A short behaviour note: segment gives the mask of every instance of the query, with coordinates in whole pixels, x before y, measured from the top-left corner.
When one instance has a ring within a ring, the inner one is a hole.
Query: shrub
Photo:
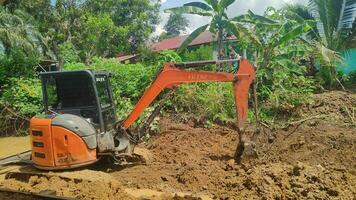
[[[35,78],[10,78],[8,83],[2,87],[3,92],[0,98],[0,108],[1,112],[0,119],[0,129],[3,134],[13,134],[14,130],[17,133],[24,133],[28,125],[28,120],[33,116],[42,112],[42,103],[41,88],[41,84],[39,80]]]
[[[25,53],[22,49],[18,48],[14,48],[10,51],[9,55],[1,55],[0,53],[0,89],[1,91],[1,86],[6,84],[10,77],[34,77],[35,75],[35,68],[39,62],[39,59],[37,55]],[[0,90],[0,94],[1,96],[1,92]]]
[[[173,107],[177,112],[184,113],[197,118],[202,118],[207,120],[211,122],[215,121],[230,122],[236,119],[236,112],[233,93],[232,92],[232,83],[196,83],[194,84],[186,84],[180,85],[178,90],[177,90],[173,100]]]
[[[193,61],[208,60],[212,60],[213,58],[213,46],[209,45],[202,45],[198,47],[198,48],[190,50],[186,50],[181,56],[183,61]]]

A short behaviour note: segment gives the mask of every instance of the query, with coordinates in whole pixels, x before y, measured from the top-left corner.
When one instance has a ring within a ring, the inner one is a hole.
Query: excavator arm
[[[142,113],[163,90],[167,88],[171,88],[180,84],[198,82],[232,82],[236,108],[239,130],[244,129],[247,118],[248,104],[248,95],[250,86],[255,78],[255,71],[253,66],[245,59],[241,59],[238,70],[236,74],[223,72],[199,71],[180,69],[183,68],[188,68],[202,66],[209,64],[215,64],[227,62],[236,62],[239,60],[213,61],[184,63],[166,63],[154,82],[152,84],[145,92],[136,105],[128,117],[123,123],[122,126],[124,129],[128,129]]]

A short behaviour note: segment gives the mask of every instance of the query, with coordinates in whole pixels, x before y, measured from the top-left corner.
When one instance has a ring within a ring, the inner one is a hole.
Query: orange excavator
[[[130,133],[129,128],[142,113],[162,91],[169,88],[173,89],[180,84],[198,82],[232,82],[236,105],[238,124],[239,129],[244,129],[247,118],[249,88],[255,77],[254,67],[245,59],[239,60],[211,61],[204,61],[184,63],[166,63],[152,84],[145,92],[124,122],[118,122],[109,78],[110,74],[103,72],[94,72],[86,70],[78,71],[62,71],[41,73],[42,87],[45,114],[34,116],[30,122],[31,154],[32,162],[36,168],[48,170],[66,169],[88,165],[94,163],[104,156],[110,156],[114,158],[119,158],[123,155],[129,155],[133,153],[133,148],[140,140],[139,134]],[[238,69],[236,73],[217,72],[194,70],[195,67],[232,62],[239,62]]]

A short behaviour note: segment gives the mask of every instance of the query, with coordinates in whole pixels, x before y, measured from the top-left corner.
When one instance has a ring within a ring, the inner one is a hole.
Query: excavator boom
[[[247,120],[248,98],[249,89],[251,84],[255,78],[255,71],[253,66],[245,58],[240,60],[211,61],[184,63],[166,63],[163,68],[154,81],[151,86],[147,89],[130,114],[127,119],[123,122],[122,126],[124,129],[128,129],[142,113],[163,90],[167,88],[172,88],[180,84],[198,82],[232,82],[236,108],[239,129],[243,129]],[[209,64],[217,64],[218,61],[219,63],[226,62],[240,62],[237,73],[203,71],[185,70],[179,68],[188,68],[202,66]]]

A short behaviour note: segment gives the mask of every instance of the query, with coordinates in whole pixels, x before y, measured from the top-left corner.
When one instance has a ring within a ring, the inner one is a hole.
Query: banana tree
[[[208,29],[211,33],[217,34],[217,43],[219,55],[218,57],[220,60],[223,56],[222,52],[223,46],[223,34],[228,31],[236,36],[237,32],[232,32],[231,27],[231,23],[228,17],[226,12],[228,7],[237,0],[204,0],[204,2],[193,2],[187,3],[180,7],[171,8],[164,11],[167,13],[176,13],[191,14],[195,14],[201,16],[206,16],[211,18],[210,22],[200,27],[195,30],[187,37],[178,50],[178,52],[182,52],[190,43],[202,33]]]
[[[263,16],[257,15],[250,11],[247,14],[238,16],[232,19],[234,27],[230,27],[243,39],[247,42],[249,47],[255,51],[257,55],[256,61],[259,68],[264,68],[269,66],[271,61],[276,57],[274,56],[281,54],[281,48],[290,44],[290,42],[297,40],[302,40],[302,36],[309,32],[315,24],[310,20],[305,20],[301,19],[293,20],[286,18],[286,15],[279,10],[269,8],[267,13],[271,13],[267,16]]]

